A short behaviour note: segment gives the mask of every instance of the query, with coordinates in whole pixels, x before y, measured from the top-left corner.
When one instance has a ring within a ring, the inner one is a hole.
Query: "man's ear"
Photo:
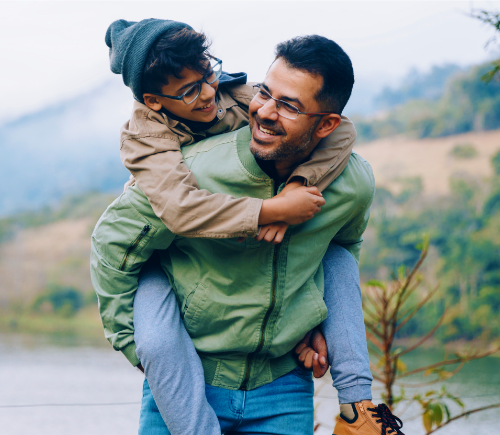
[[[322,116],[323,117],[316,128],[315,133],[316,136],[321,139],[327,136],[333,132],[341,123],[341,119],[340,115],[334,114],[330,114]]]
[[[160,111],[162,107],[162,105],[159,100],[158,97],[152,94],[148,93],[144,93],[143,95],[144,103],[145,105],[154,111]]]

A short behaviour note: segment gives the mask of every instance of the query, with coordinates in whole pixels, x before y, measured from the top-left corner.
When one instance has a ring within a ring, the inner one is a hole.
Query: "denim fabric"
[[[213,401],[212,391],[225,390],[234,403],[240,403],[242,393],[250,401],[251,393],[265,387],[246,392],[227,390],[205,385],[202,366],[181,319],[177,302],[167,278],[158,264],[149,264],[143,268],[137,293],[134,302],[134,312],[135,340],[137,344],[137,355],[145,369],[146,377],[149,381],[141,413],[141,427],[151,427],[150,432],[139,432],[144,434],[205,435],[220,435],[219,422],[224,431],[229,429],[226,423],[236,417],[228,410],[224,411],[220,401]],[[339,403],[351,403],[371,399],[371,378],[361,303],[358,266],[351,253],[338,245],[331,244],[323,260],[325,279],[325,302],[328,309],[328,316],[321,326],[328,345],[328,355],[334,387],[338,389]],[[272,409],[276,400],[271,397],[268,406]],[[149,404],[153,396],[156,401],[153,407]],[[161,416],[171,431],[167,432]],[[289,375],[275,380],[282,382]],[[215,402],[219,408],[213,408]],[[142,415],[147,411],[147,417]]]
[[[220,427],[216,415],[206,399],[203,367],[182,321],[175,295],[165,274],[158,263],[149,261],[142,269],[137,293],[134,302],[134,335],[137,346],[136,353],[145,370],[146,378],[150,380],[156,401],[161,409],[161,413],[173,435],[220,435]]]
[[[230,390],[206,385],[205,393],[209,403],[216,412],[223,433],[227,435],[238,433],[251,434],[296,435],[313,435],[314,411],[313,400],[314,386],[311,373],[300,368],[296,369],[268,384],[250,391]],[[144,384],[139,431],[139,435],[171,435],[163,421],[146,379]],[[204,433],[201,426],[194,434]]]
[[[328,357],[333,384],[338,391],[339,400],[341,404],[358,402],[372,399],[371,391],[372,377],[370,369],[362,307],[362,297],[359,282],[359,271],[356,261],[346,249],[331,243],[323,259],[325,286],[324,300],[328,310],[328,316],[320,326],[325,337],[328,349]]]

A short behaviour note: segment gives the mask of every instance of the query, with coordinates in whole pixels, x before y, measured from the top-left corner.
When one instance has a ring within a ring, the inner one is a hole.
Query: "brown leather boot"
[[[341,414],[334,430],[334,435],[404,435],[400,430],[403,426],[402,422],[398,417],[394,416],[385,404],[380,404],[376,406],[369,400],[351,404],[353,409],[354,417],[350,420]]]

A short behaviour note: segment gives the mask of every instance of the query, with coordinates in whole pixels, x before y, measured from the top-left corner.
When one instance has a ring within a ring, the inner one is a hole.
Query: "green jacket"
[[[161,265],[168,275],[176,295],[186,327],[202,360],[206,381],[211,385],[231,389],[253,389],[270,382],[294,368],[293,348],[306,333],[325,319],[327,312],[323,299],[323,278],[322,259],[331,240],[351,251],[357,261],[374,191],[374,180],[370,164],[353,152],[345,171],[322,192],[327,203],[314,218],[302,224],[289,227],[283,242],[278,245],[248,239],[241,244],[235,239],[208,239],[179,237],[171,233],[156,216],[143,192],[136,186],[131,187],[111,204],[100,219],[92,236],[91,272],[106,336],[115,349],[122,351],[132,364],[139,364],[135,351],[133,319],[133,300],[141,267],[155,250],[159,250]],[[187,164],[196,177],[201,188],[241,197],[272,198],[279,188],[260,168],[249,149],[250,129],[245,127],[237,131],[212,137],[182,149]]]

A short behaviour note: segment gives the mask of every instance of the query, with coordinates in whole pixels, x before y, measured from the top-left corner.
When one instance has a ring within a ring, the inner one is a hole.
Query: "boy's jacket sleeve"
[[[221,238],[252,237],[258,234],[258,221],[263,199],[255,198],[237,198],[227,195],[210,192],[199,187],[196,179],[185,163],[180,149],[181,143],[186,144],[193,143],[192,138],[182,137],[170,130],[162,115],[150,110],[146,106],[135,103],[132,119],[122,128],[121,157],[124,165],[134,177],[137,183],[149,200],[155,213],[174,234],[186,237]]]
[[[174,234],[186,237],[218,238],[253,237],[259,232],[258,221],[263,199],[251,198],[235,198],[230,196],[199,189],[196,179],[185,163],[181,151],[181,144],[193,144],[193,138],[187,133],[174,133],[166,124],[162,115],[150,110],[144,105],[135,102],[132,118],[122,129],[121,152],[122,161],[134,178],[128,185],[136,182],[148,198],[155,213]],[[321,141],[311,155],[310,160],[298,167],[289,178],[302,177],[308,186],[316,185],[322,191],[341,174],[348,162],[356,137],[356,131],[352,122],[343,115],[341,125],[330,135]],[[252,98],[251,86],[247,85],[227,86],[228,99],[247,111]],[[232,122],[228,129],[241,128],[241,118],[239,122]],[[225,117],[218,122],[225,123]]]
[[[314,150],[311,156],[310,160],[297,167],[291,175],[289,179],[299,176],[304,178],[307,186],[316,185],[321,192],[340,175],[347,165],[356,139],[356,131],[354,125],[350,119],[341,115],[341,122],[335,131],[322,140]]]
[[[106,337],[115,350],[120,350],[134,366],[140,363],[135,352],[133,317],[133,301],[138,285],[139,274],[142,266],[150,257],[155,249],[167,249],[175,237],[155,215],[147,199],[137,186],[132,186],[113,202],[99,220],[92,235],[91,254],[91,276],[93,285],[98,297],[100,313]]]

